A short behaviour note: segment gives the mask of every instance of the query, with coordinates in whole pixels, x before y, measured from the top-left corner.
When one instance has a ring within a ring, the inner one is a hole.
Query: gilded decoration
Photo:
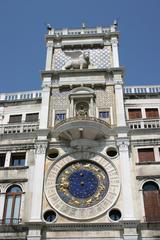
[[[81,151],[83,152],[78,152],[65,156],[59,160],[54,162],[49,168],[46,180],[45,189],[46,196],[48,201],[52,208],[56,210],[61,214],[72,219],[83,220],[91,219],[97,217],[105,212],[114,204],[118,197],[120,189],[120,182],[118,172],[116,168],[113,163],[102,156],[95,153],[86,151]]]

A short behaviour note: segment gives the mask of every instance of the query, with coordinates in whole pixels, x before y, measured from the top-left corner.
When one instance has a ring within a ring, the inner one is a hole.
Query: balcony
[[[28,133],[36,131],[39,127],[39,123],[37,122],[32,123],[34,122],[28,122],[26,123],[12,123],[0,125],[0,134],[11,134],[24,133]]]
[[[146,129],[160,128],[160,119],[139,119],[134,120],[129,120],[127,121],[129,128],[133,130]]]
[[[4,219],[0,219],[0,224],[6,225],[10,225],[19,224],[22,222],[22,219],[18,218],[6,218]]]
[[[64,140],[74,140],[83,139],[94,140],[98,140],[106,138],[110,134],[112,130],[110,124],[100,119],[93,117],[85,116],[87,117],[78,117],[80,116],[77,117],[69,118],[62,121],[55,125],[52,132],[54,137],[57,138]]]

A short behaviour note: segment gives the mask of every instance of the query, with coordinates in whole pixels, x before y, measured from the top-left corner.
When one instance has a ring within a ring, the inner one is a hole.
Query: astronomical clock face
[[[53,208],[63,215],[70,218],[80,220],[85,220],[97,217],[107,211],[114,203],[119,195],[120,185],[118,174],[116,169],[112,162],[107,160],[101,156],[94,153],[88,152],[77,152],[67,156],[52,164],[49,170],[45,186],[46,196],[49,202]]]
[[[65,167],[59,174],[57,178],[56,186],[57,192],[62,200],[66,203],[72,206],[80,208],[86,208],[92,206],[93,206],[101,201],[105,196],[108,190],[109,184],[109,179],[107,174],[103,169],[102,167],[97,164],[87,160],[80,160],[82,161],[77,161],[73,162]]]

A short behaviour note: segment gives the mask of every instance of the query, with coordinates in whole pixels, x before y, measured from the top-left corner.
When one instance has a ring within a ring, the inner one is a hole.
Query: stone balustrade
[[[4,93],[0,94],[0,101],[8,101],[6,102],[15,101],[21,101],[19,100],[23,101],[22,100],[28,101],[26,100],[40,99],[41,97],[41,91],[37,90],[38,91],[27,91],[23,92],[11,93]]]
[[[146,129],[160,128],[160,119],[142,119],[138,120],[131,120],[127,121],[129,128],[133,130]]]
[[[103,27],[91,28],[83,28],[83,27],[79,29],[65,29],[59,30],[51,29],[48,34],[51,35],[59,36],[68,35],[82,35],[86,34],[84,35],[102,34],[107,34],[111,32],[114,32],[115,30],[115,26],[113,25],[112,27],[108,27],[102,28]]]
[[[6,124],[0,125],[0,134],[8,134],[23,133],[28,133],[36,131],[39,127],[39,123],[36,122],[32,123],[34,122],[28,123],[29,122],[25,123],[21,123],[11,124]]]
[[[124,93],[127,94],[149,94],[160,93],[160,85],[155,86],[157,85],[153,86],[130,86],[130,87],[128,86],[124,87]]]

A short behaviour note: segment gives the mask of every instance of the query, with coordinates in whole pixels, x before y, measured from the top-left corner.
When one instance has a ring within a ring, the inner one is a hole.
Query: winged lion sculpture
[[[89,52],[85,52],[78,50],[76,51],[66,51],[64,52],[66,56],[70,57],[72,58],[68,60],[62,68],[63,70],[70,69],[85,69],[89,67],[90,61]]]

